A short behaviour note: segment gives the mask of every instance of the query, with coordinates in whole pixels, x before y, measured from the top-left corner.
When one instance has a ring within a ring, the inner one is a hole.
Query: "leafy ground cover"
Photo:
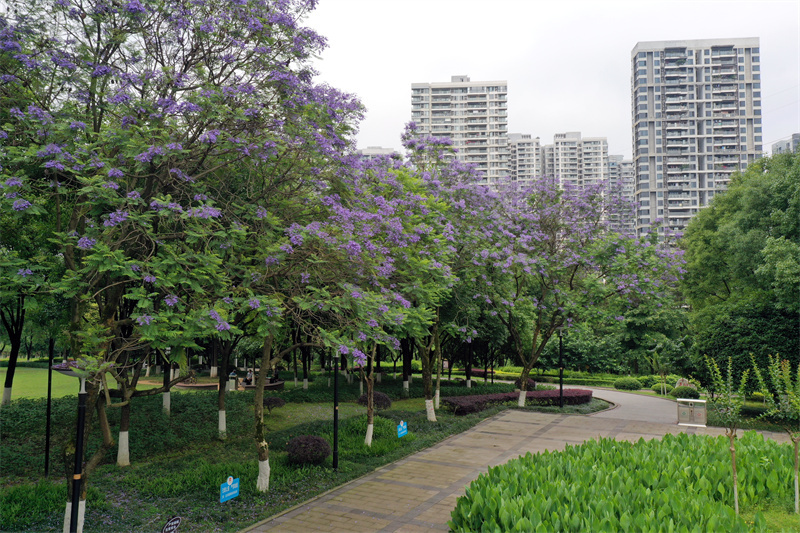
[[[181,531],[234,531],[387,464],[465,430],[501,409],[496,407],[474,415],[456,417],[442,410],[435,425],[427,422],[421,395],[421,382],[411,385],[411,399],[403,399],[402,383],[387,379],[375,388],[392,396],[392,409],[380,412],[376,419],[373,447],[363,446],[366,425],[365,408],[354,403],[359,393],[358,383],[341,383],[341,397],[353,399],[340,404],[339,470],[333,472],[330,458],[321,466],[289,466],[285,446],[294,436],[317,435],[332,440],[332,390],[321,375],[306,390],[290,388],[280,394],[292,400],[265,416],[271,453],[272,476],[269,493],[258,493],[254,485],[258,469],[252,432],[252,390],[227,395],[228,439],[224,442],[217,440],[216,391],[173,392],[171,417],[162,415],[160,395],[136,399],[131,414],[130,442],[132,467],[116,468],[114,454],[109,454],[90,480],[85,531],[157,531],[174,515],[183,517]],[[51,478],[44,479],[44,399],[20,399],[3,408],[0,436],[0,531],[60,531],[65,500],[64,461],[60,455],[74,428],[76,399],[74,395],[53,400],[53,432]],[[242,479],[239,498],[219,504],[219,485],[230,475]],[[464,393],[512,389],[508,384],[491,387],[475,386]],[[409,435],[397,440],[396,426],[401,419],[408,423]],[[108,411],[112,427],[118,425],[118,411]],[[97,434],[91,435],[89,454],[100,440]]]
[[[503,531],[766,531],[773,528],[760,509],[768,507],[786,516],[792,505],[792,453],[790,445],[777,443],[752,432],[740,439],[737,452],[740,457],[740,499],[749,519],[735,515],[732,505],[732,488],[726,438],[682,434],[665,436],[662,440],[640,441],[633,443],[602,439],[568,447],[562,452],[531,454],[493,468],[473,482],[458,500],[449,525],[453,531],[498,530]]]

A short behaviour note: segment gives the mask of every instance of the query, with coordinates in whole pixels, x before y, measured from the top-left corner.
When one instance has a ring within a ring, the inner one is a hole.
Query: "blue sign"
[[[220,489],[220,503],[227,501],[236,497],[239,495],[239,478],[234,479],[230,475],[225,483],[221,484]]]
[[[406,435],[408,431],[407,424],[406,422],[401,420],[400,424],[397,427],[398,438],[400,438]]]

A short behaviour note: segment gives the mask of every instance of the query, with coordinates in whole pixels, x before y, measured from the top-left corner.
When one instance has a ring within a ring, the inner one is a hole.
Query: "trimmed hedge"
[[[482,369],[477,369],[473,368],[471,371],[471,377],[476,378],[493,377],[491,376],[495,373],[491,370],[486,371]]]
[[[373,391],[373,401],[375,409],[389,409],[393,403],[390,398],[387,394],[377,391]],[[366,392],[358,398],[357,403],[363,406],[367,406],[368,400],[368,396]]]
[[[267,408],[270,415],[272,409],[277,408],[284,407],[286,403],[284,399],[278,396],[265,396],[263,399],[263,406]]]
[[[622,377],[624,378],[617,379],[614,383],[614,388],[620,390],[625,390],[636,391],[642,389],[642,384],[638,379],[630,377]]]
[[[451,397],[442,398],[442,404],[448,407],[455,415],[460,416],[481,411],[492,405],[506,403],[519,400],[519,393],[515,392],[493,394]],[[559,390],[526,391],[526,398],[539,405],[558,405],[560,400]],[[564,404],[569,405],[576,405],[588,403],[592,400],[592,391],[576,389],[564,389]]]
[[[289,462],[293,464],[322,464],[332,452],[329,444],[324,438],[311,435],[303,435],[292,438],[287,444],[286,449]]]
[[[529,391],[534,391],[536,388],[536,383],[534,379],[528,378],[527,382],[527,386],[526,390]],[[522,382],[521,377],[515,380],[514,384],[515,388],[520,389],[521,391],[521,386]]]
[[[680,386],[682,387],[677,387],[670,391],[669,395],[673,397],[677,398],[700,399],[700,394],[695,388],[686,386]]]
[[[652,385],[651,389],[655,392],[659,394],[663,393],[662,392],[662,385],[661,383],[656,383]],[[672,385],[666,384],[664,386],[663,384],[664,389],[668,395],[673,389]]]

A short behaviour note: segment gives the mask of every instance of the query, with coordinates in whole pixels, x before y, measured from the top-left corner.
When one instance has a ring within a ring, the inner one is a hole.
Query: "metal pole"
[[[51,349],[49,356],[48,371],[47,402],[46,411],[46,431],[45,454],[45,477],[49,477],[50,461],[51,424],[51,409],[52,387],[52,378],[53,354]]]
[[[563,395],[563,372],[564,368],[563,357],[563,341],[562,332],[559,328],[559,363],[560,367],[559,371],[560,393],[559,400],[560,398],[560,408],[563,408],[564,404]]]
[[[338,418],[339,414],[338,407],[338,388],[339,366],[339,355],[335,353],[334,358],[334,416],[333,423],[334,421],[333,436],[333,466],[334,470],[338,470]]]
[[[83,459],[83,450],[84,432],[86,409],[86,399],[88,395],[85,386],[85,378],[80,378],[78,421],[76,439],[75,459],[73,475],[71,511],[70,522],[70,533],[77,533],[78,519],[78,512],[80,501],[82,479]]]

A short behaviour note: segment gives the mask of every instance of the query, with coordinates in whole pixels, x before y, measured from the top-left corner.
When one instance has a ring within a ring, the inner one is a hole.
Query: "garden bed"
[[[481,395],[473,395],[441,398],[442,403],[450,409],[455,415],[460,416],[481,411],[492,405],[506,403],[518,400],[520,393],[514,392]],[[530,391],[526,393],[526,398],[538,405],[558,405],[560,401],[560,394],[558,390],[545,390],[543,391]],[[589,403],[592,398],[592,391],[579,389],[563,389],[564,405],[575,405]]]

